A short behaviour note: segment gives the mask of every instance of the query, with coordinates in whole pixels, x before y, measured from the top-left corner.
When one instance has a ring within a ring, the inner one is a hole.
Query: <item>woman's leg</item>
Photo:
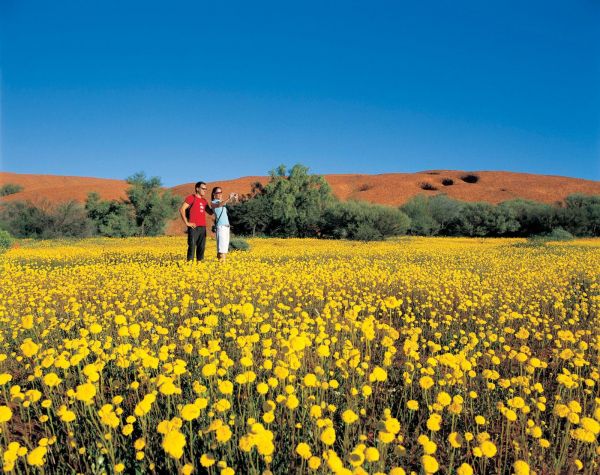
[[[230,236],[230,228],[227,226],[217,226],[217,246],[218,256],[219,260],[225,260],[228,251]]]

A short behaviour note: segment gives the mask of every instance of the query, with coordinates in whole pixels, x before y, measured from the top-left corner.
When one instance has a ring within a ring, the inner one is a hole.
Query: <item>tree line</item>
[[[335,198],[330,187],[322,176],[309,174],[306,166],[296,165],[289,169],[283,165],[271,171],[266,186],[256,182],[249,193],[243,196],[239,203],[227,206],[235,234],[248,236],[311,237],[371,241],[399,235],[503,237],[553,236],[563,238],[574,236],[600,236],[600,195],[571,194],[560,204],[551,205],[518,198],[495,205],[485,202],[462,202],[442,194],[433,196],[418,195],[400,207],[383,206],[360,201],[340,201]],[[7,202],[0,207],[0,227],[16,237],[80,237],[96,235],[114,237],[163,235],[166,222],[175,217],[181,199],[162,189],[160,178],[147,178],[143,172],[127,178],[129,186],[124,200],[102,200],[97,193],[90,193],[84,205],[72,201],[55,205],[47,203]]]
[[[164,234],[166,222],[173,217],[180,202],[179,198],[161,188],[162,184],[158,177],[149,178],[141,172],[126,178],[129,187],[126,191],[127,199],[117,200],[102,200],[96,192],[90,192],[84,205],[72,200],[56,204],[45,201],[34,203],[22,201],[3,202],[0,208],[0,228],[19,238],[43,238],[105,236],[111,237],[156,236]]]
[[[568,235],[583,237],[600,236],[600,195],[571,194],[563,202],[553,205],[522,199],[514,199],[495,205],[485,202],[465,202],[453,199],[445,195],[437,195],[430,197],[421,195],[414,197],[400,208],[409,216],[411,223],[408,233],[416,235],[437,236],[504,237],[557,236],[569,237]]]
[[[553,205],[522,199],[515,199],[495,205],[485,202],[466,202],[453,199],[443,194],[433,196],[417,195],[398,208],[351,200],[343,202],[336,200],[323,177],[308,174],[308,169],[300,164],[287,171],[283,165],[270,173],[270,182],[264,187],[256,183],[249,194],[237,205],[229,209],[237,232],[244,234],[289,237],[296,236],[352,239],[369,241],[403,234],[431,236],[508,237],[552,236],[565,238],[569,236],[600,236],[600,195],[571,194],[562,203]]]

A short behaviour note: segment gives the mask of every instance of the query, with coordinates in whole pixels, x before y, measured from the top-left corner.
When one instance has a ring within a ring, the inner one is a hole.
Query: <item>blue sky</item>
[[[356,1],[248,2],[162,1],[0,0],[1,170],[14,172],[123,178],[142,170],[169,186],[202,179],[209,181],[265,174],[280,164],[305,163],[314,174],[411,172],[430,169],[504,170],[600,179],[600,4],[597,0],[551,1]]]

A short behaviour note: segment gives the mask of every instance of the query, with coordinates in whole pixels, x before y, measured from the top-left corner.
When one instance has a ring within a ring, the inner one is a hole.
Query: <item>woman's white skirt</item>
[[[227,253],[229,248],[230,236],[230,226],[224,225],[219,225],[216,229],[217,252],[221,254]]]

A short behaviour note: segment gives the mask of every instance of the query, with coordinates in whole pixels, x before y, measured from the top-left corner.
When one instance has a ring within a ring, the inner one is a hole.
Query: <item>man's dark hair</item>
[[[206,183],[202,181],[200,181],[195,184],[195,190],[198,190],[202,185],[206,185]]]

